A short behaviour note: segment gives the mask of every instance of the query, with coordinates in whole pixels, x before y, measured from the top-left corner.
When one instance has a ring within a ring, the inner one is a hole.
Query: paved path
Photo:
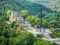
[[[60,44],[60,38],[51,38],[49,34],[52,33],[49,29],[45,29],[41,28],[41,30],[39,29],[37,29],[33,27],[27,22],[24,23],[29,27],[29,30],[26,30],[31,33],[35,36],[38,34],[41,34],[39,35],[43,34],[44,35],[43,39],[54,43]]]

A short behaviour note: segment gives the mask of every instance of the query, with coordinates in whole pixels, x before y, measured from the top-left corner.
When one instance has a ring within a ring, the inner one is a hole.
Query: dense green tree
[[[41,40],[37,40],[33,45],[56,45],[58,44],[51,43],[45,40],[39,39]]]
[[[9,18],[11,14],[11,10],[7,10],[7,18]]]
[[[54,13],[48,13],[42,18],[48,21],[48,27],[50,27],[51,29],[51,27],[55,28],[59,28],[59,24],[60,26],[59,21],[59,17],[60,17],[58,12]],[[47,24],[46,23],[46,25],[47,25]]]
[[[48,22],[46,19],[42,19],[42,25],[44,28],[48,28],[49,23]]]
[[[25,20],[26,16],[27,18],[29,14],[30,15],[29,11],[27,10],[22,10],[20,13],[20,14],[24,19]]]
[[[33,16],[28,16],[27,19],[29,21],[32,26],[38,25],[36,24],[41,20],[36,16],[31,15]]]
[[[35,37],[31,34],[24,34],[26,35],[22,34],[16,37],[16,41],[15,41],[14,45],[31,45],[36,41]]]
[[[49,35],[53,38],[59,38],[60,36],[60,30],[53,28],[51,28],[51,30],[52,34]]]

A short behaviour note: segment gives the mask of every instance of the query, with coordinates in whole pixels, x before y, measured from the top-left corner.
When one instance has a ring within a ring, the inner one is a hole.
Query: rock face
[[[10,22],[15,22],[20,23],[24,22],[24,20],[20,15],[18,12],[11,12],[11,15],[9,19]]]

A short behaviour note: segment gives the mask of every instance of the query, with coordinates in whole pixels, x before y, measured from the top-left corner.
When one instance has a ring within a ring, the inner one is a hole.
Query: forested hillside
[[[35,0],[27,0],[33,3],[36,3],[41,4],[53,10],[56,10],[57,7],[59,11],[60,7],[60,0],[37,0],[39,1]],[[56,7],[55,8],[55,6],[56,6]]]
[[[49,22],[51,26],[52,24],[54,28],[55,27],[60,28],[60,0],[37,0],[39,1],[35,0],[27,0],[33,3],[40,4],[41,4],[50,9],[54,12],[52,13],[46,13],[44,17],[42,17],[48,21],[48,24]]]
[[[59,2],[55,0],[56,3],[59,3],[57,4],[53,3],[54,0],[49,1],[51,0],[46,1],[48,0],[43,1],[45,0],[0,0],[0,45],[58,45],[55,43],[60,42],[59,40],[53,40],[55,41],[51,40],[53,41],[46,40],[44,39],[49,39],[56,38],[60,37],[60,31],[59,32],[57,28],[59,28],[59,31],[60,29],[60,10],[59,6],[60,2]],[[51,7],[54,6],[54,8]],[[42,3],[43,2],[45,3]]]
[[[33,15],[34,13],[35,15],[40,14],[40,9],[42,8],[44,10],[48,12],[52,12],[50,9],[40,4],[33,3],[25,0],[26,1],[22,0],[0,0],[0,15],[2,11],[3,12],[5,13],[6,11],[11,9],[12,10],[17,10],[18,11],[26,9],[30,11]]]
[[[46,11],[47,13],[45,14],[45,16],[42,17],[43,19],[46,19],[48,21],[48,23],[54,25],[55,27],[60,27],[60,21],[59,20],[60,20],[60,16],[59,13],[60,11],[59,8],[57,7],[59,4],[58,4],[58,1],[54,1],[55,0],[50,1],[46,3],[46,0],[44,4],[39,4],[39,3],[33,3],[35,1],[31,2],[26,0],[24,1],[24,0],[0,0],[0,15],[6,15],[6,12],[7,10],[15,10],[20,12],[21,10],[29,10],[30,14],[32,14],[32,15],[39,15],[40,16],[41,15],[41,9],[42,11]],[[56,6],[54,7],[55,10],[53,10],[52,6]],[[58,5],[54,5],[55,3],[52,2],[56,2],[56,4],[58,4]],[[44,12],[42,12],[43,14]],[[47,13],[49,13],[48,15]],[[52,4],[54,4],[52,5]],[[50,16],[50,15],[52,15]],[[46,6],[47,5],[47,6]],[[50,7],[49,7],[50,6]],[[52,17],[51,17],[52,16]]]

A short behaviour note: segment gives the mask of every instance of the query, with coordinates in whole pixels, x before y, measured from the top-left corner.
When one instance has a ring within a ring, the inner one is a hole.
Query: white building
[[[12,22],[23,23],[24,21],[23,16],[22,18],[18,12],[13,12],[15,11],[11,12],[11,17],[10,15],[9,21]]]

